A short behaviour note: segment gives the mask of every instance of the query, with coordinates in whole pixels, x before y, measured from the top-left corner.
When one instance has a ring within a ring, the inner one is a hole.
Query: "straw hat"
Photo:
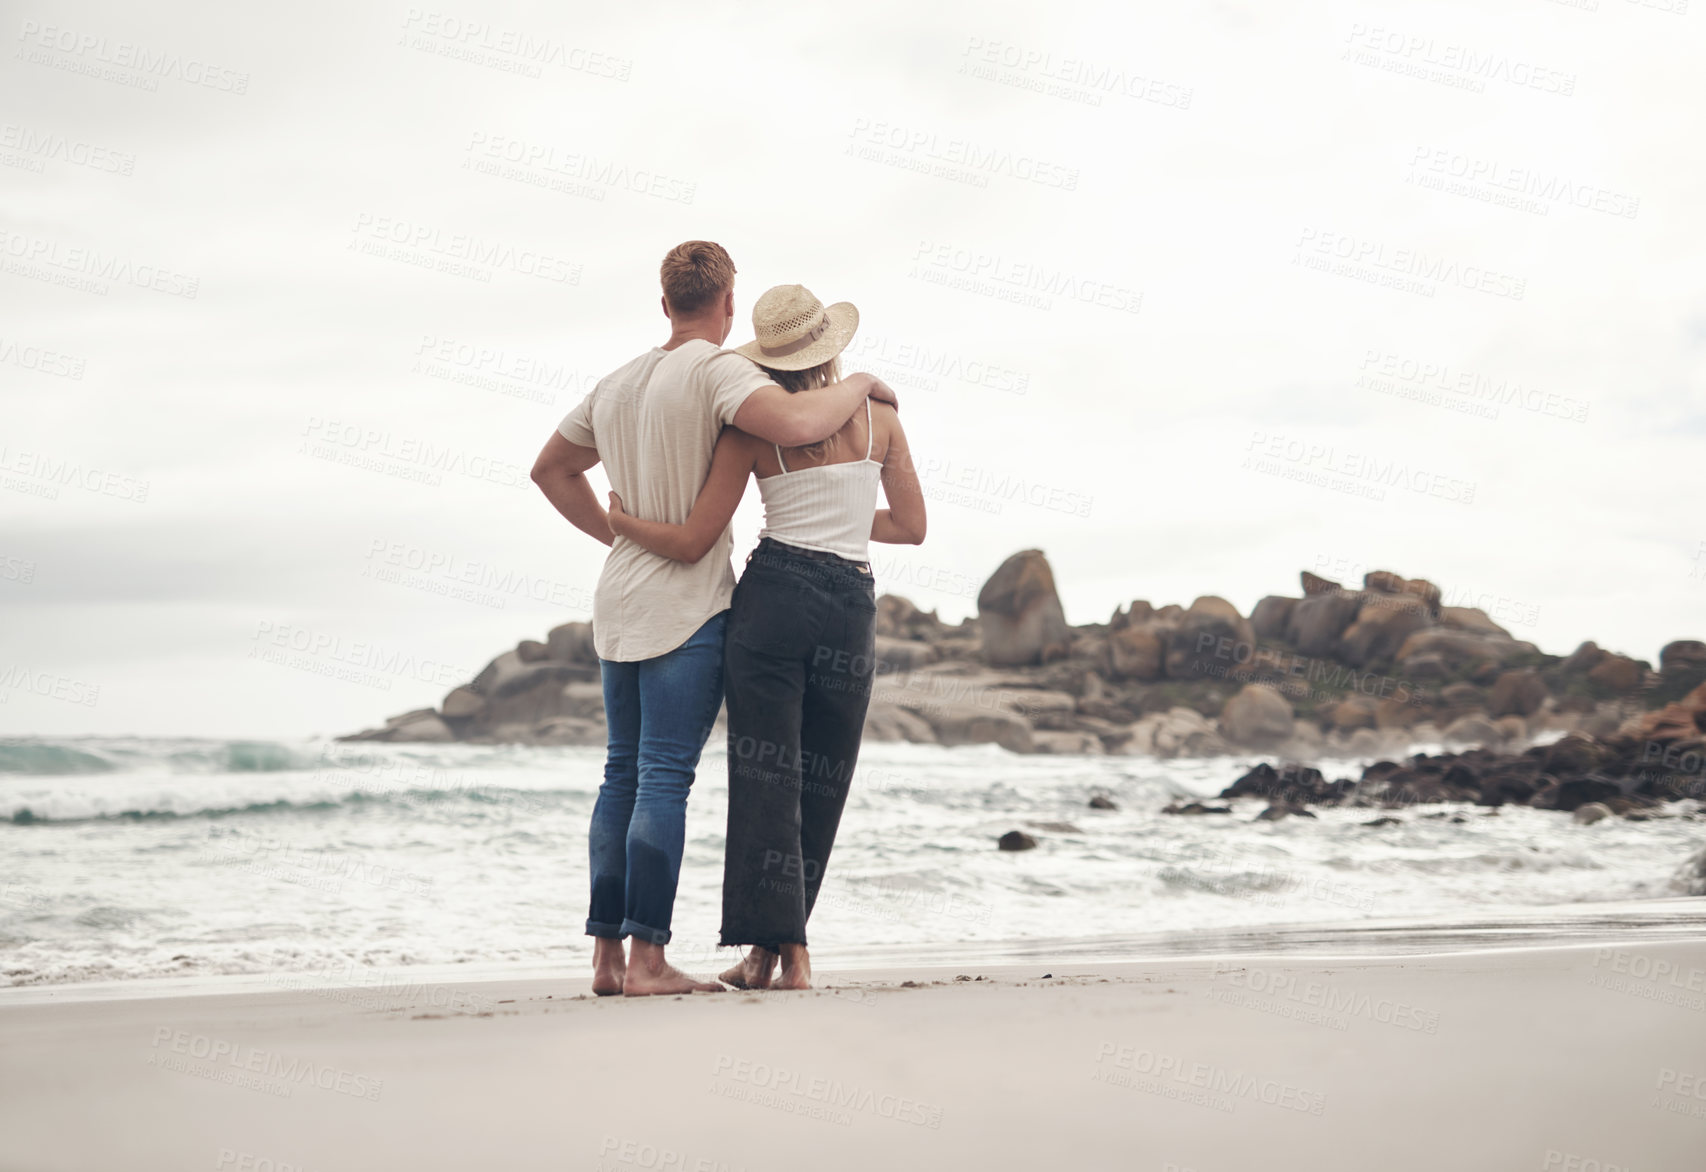
[[[848,302],[835,303],[826,308],[815,295],[799,284],[773,286],[757,299],[752,312],[755,340],[733,349],[763,367],[790,371],[807,369],[825,362],[839,354],[850,342],[860,324],[856,306]]]

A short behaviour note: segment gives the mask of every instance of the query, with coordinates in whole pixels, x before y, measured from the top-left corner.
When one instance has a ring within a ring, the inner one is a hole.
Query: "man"
[[[606,767],[590,828],[591,898],[586,930],[594,939],[594,993],[636,995],[717,991],[721,985],[693,980],[664,959],[684,842],[686,801],[698,760],[722,701],[723,630],[734,582],[727,528],[707,556],[694,564],[663,559],[627,541],[616,547],[605,511],[584,473],[603,460],[614,492],[639,517],[684,523],[707,474],[718,433],[728,424],[788,448],[816,442],[834,434],[870,395],[894,403],[893,393],[875,376],[860,373],[809,394],[791,395],[745,357],[720,349],[734,323],[733,263],[721,245],[691,240],[672,249],[662,263],[663,309],[672,326],[669,340],[610,374],[565,417],[538,457],[531,476],[554,507],[577,528],[612,547],[595,591],[593,633],[600,661],[609,734]],[[632,937],[631,955],[623,956],[624,937]]]

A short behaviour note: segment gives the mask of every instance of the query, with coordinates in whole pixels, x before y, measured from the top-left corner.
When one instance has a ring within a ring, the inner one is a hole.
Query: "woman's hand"
[[[628,536],[627,529],[627,522],[630,516],[625,512],[621,499],[615,492],[611,490],[608,494],[609,505],[607,510],[609,526],[612,532],[618,536]]]

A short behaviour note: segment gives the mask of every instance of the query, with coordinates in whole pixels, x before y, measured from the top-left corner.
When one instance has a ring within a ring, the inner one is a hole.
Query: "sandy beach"
[[[675,999],[593,999],[581,974],[375,988],[171,992],[71,986],[11,990],[0,1002],[0,1169],[196,1169],[309,1172],[343,1169],[783,1169],[803,1159],[818,1168],[1067,1167],[1212,1172],[1414,1169],[1697,1172],[1706,1157],[1706,935],[1676,916],[1694,901],[1675,901],[1665,922],[1601,938],[1499,943],[1499,926],[1464,932],[1329,934],[1301,951],[1207,943],[1217,954],[1133,960],[822,971],[812,993],[726,993]]]

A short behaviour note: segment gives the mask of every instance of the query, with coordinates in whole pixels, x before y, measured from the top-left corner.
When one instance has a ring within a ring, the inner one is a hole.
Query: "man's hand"
[[[891,387],[875,375],[869,375],[871,382],[871,387],[868,393],[871,399],[889,404],[898,412],[899,406],[898,397]]]
[[[629,517],[618,494],[612,491],[608,493],[608,502],[607,517],[610,530],[617,536],[628,536],[627,529],[627,522]]]

